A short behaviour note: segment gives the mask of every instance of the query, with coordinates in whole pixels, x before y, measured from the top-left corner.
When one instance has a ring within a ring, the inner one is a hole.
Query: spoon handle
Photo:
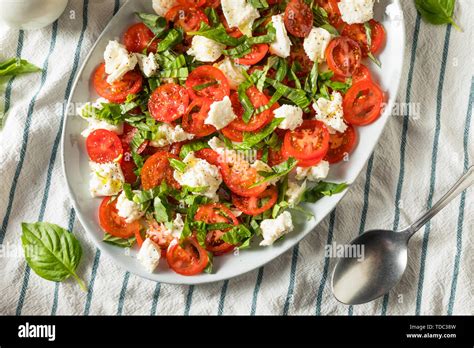
[[[454,185],[434,206],[407,229],[406,231],[410,237],[415,233],[437,214],[439,212],[456,197],[469,187],[474,184],[474,166],[471,166],[468,170]]]

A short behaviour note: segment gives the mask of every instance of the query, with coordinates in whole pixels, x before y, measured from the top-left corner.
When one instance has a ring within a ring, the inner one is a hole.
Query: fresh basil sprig
[[[165,18],[154,14],[136,12],[135,14],[152,32],[156,35],[161,35],[166,31],[167,27],[167,22]]]
[[[103,242],[116,246],[123,248],[132,248],[136,241],[136,239],[134,236],[127,239],[125,239],[113,236],[107,233],[105,233],[103,240]]]
[[[460,27],[454,21],[453,17],[455,6],[456,0],[415,0],[415,6],[418,11],[423,19],[427,22],[436,25],[449,24],[453,25],[458,31],[461,31]]]
[[[22,234],[21,239],[26,260],[31,269],[42,278],[52,281],[60,282],[72,276],[78,283],[82,290],[87,291],[86,285],[79,277],[76,273],[76,271],[82,256],[82,249],[79,242],[72,233],[57,225],[45,222],[37,222],[35,223],[22,223]]]
[[[340,193],[345,190],[349,186],[345,183],[336,183],[324,182],[322,181],[317,183],[314,187],[306,190],[303,195],[301,201],[304,202],[314,203],[320,199],[325,196],[331,196]]]
[[[290,173],[296,166],[299,161],[291,157],[287,160],[277,165],[272,167],[272,172],[258,172],[258,174],[264,177],[264,179],[250,186],[249,185],[249,189],[255,187],[267,182],[275,180],[283,177]]]

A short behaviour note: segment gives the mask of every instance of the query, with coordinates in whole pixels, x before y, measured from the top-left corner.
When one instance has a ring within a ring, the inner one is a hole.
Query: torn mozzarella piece
[[[134,69],[137,63],[137,58],[134,53],[129,53],[125,47],[125,46],[121,44],[114,40],[115,41],[109,41],[104,53],[105,67],[105,71],[107,75],[108,73],[107,82],[110,84],[118,80],[121,80],[124,75],[128,72]]]

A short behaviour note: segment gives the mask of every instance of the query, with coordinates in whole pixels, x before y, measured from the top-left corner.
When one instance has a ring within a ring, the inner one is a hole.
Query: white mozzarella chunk
[[[214,126],[218,130],[219,130],[225,127],[230,123],[238,117],[233,110],[231,101],[229,97],[225,96],[221,101],[216,101],[211,104],[209,112],[204,122],[206,124]]]
[[[144,267],[149,273],[153,273],[159,264],[161,256],[161,251],[160,247],[149,238],[147,238],[143,243],[137,255],[137,259]]]
[[[116,206],[118,215],[123,218],[124,218],[127,223],[133,222],[141,218],[145,214],[141,209],[141,205],[137,203],[132,200],[129,200],[126,196],[124,191],[118,196]],[[134,193],[138,193],[140,191],[134,191]]]
[[[304,193],[306,189],[306,181],[305,181],[301,184],[293,180],[289,179],[288,182],[288,186],[287,190],[285,194],[287,198],[287,200],[290,206],[294,206],[298,204],[301,200],[302,196]]]
[[[163,147],[175,143],[193,139],[195,135],[185,132],[184,130],[180,125],[174,126],[164,123],[159,126],[154,139],[150,142],[150,146],[155,147]]]
[[[345,23],[351,24],[360,23],[364,23],[372,19],[374,15],[374,11],[373,9],[375,0],[341,0],[338,4],[339,9],[341,13],[342,19]]]
[[[310,33],[303,43],[304,50],[311,61],[320,63],[325,61],[325,53],[330,41],[332,40],[332,36],[326,29],[313,27]]]
[[[146,77],[150,77],[155,75],[156,74],[159,67],[158,63],[157,62],[153,53],[149,53],[148,57],[144,54],[136,53],[135,54],[137,58],[140,69]]]
[[[216,136],[215,136],[208,141],[208,145],[212,148],[211,149],[219,153],[223,153],[221,152],[225,151],[225,143],[220,139]]]
[[[257,160],[251,164],[251,167],[257,170],[257,172],[273,172],[271,167],[267,164],[264,162],[260,160]],[[270,180],[269,183],[271,185],[276,185],[276,184],[279,180],[279,178],[275,178],[277,179]],[[264,177],[260,178],[263,179],[263,178]]]
[[[113,196],[119,194],[122,189],[124,181],[124,176],[119,163],[115,162],[101,163],[96,163],[91,161],[90,163],[91,177],[89,185],[91,195],[94,197]]]
[[[343,99],[341,94],[337,91],[333,91],[329,100],[325,98],[319,98],[313,105],[314,110],[316,111],[316,119],[322,121],[326,125],[328,129],[331,134],[335,134],[337,132],[343,133],[347,129],[347,125],[344,121],[343,115],[344,117],[342,102],[343,104]]]
[[[206,188],[201,192],[198,193],[213,200],[218,200],[217,191],[222,182],[222,178],[218,167],[215,166],[202,159],[196,158],[192,152],[185,157],[183,161],[186,165],[185,171],[182,172],[175,170],[173,175],[175,180],[181,185],[197,188]]]
[[[292,44],[289,38],[283,19],[283,15],[276,15],[272,17],[272,23],[275,29],[276,33],[276,38],[274,42],[270,44],[270,51],[271,53],[283,58],[287,58],[290,54]]]
[[[329,172],[329,162],[325,161],[321,161],[320,163],[314,166],[308,167],[297,167],[296,172],[296,180],[304,180],[306,179],[313,182],[322,180],[326,178]]]
[[[188,54],[194,56],[196,60],[203,62],[213,62],[217,60],[221,55],[226,46],[213,40],[207,38],[203,36],[195,35],[192,40],[192,44],[191,48],[187,52]]]
[[[246,81],[246,78],[243,73],[247,67],[234,63],[229,57],[225,57],[224,59],[214,65],[216,67],[223,72],[227,79],[229,83],[230,89],[237,89],[239,85]]]
[[[276,118],[283,118],[283,121],[279,124],[278,128],[282,129],[286,129],[293,130],[299,127],[303,122],[303,111],[300,107],[289,105],[283,105],[273,111]]]
[[[109,41],[104,53],[105,67],[105,72],[108,74],[107,81],[110,84],[116,81],[121,79],[126,73],[134,69],[137,63],[137,58],[134,53],[129,53],[125,47],[125,46],[121,44],[114,40],[115,41]]]
[[[178,0],[153,0],[152,2],[153,10],[160,16],[164,17],[166,14],[170,9],[178,4]]]
[[[281,214],[275,219],[267,219],[262,221],[260,225],[262,231],[263,241],[259,244],[262,246],[268,246],[273,244],[273,243],[284,235],[293,231],[294,228],[291,215],[287,210]]]
[[[236,27],[244,34],[248,36],[252,36],[252,30],[253,22],[260,17],[259,11],[250,4],[245,0],[221,0],[222,9],[225,17],[228,24],[230,28]]]

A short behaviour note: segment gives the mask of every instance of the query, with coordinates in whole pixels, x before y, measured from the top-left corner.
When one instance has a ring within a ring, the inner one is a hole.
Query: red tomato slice
[[[338,6],[339,0],[317,0],[317,4],[321,7],[327,12],[329,21],[333,26],[337,28],[341,26],[344,22],[342,20],[340,11]]]
[[[236,27],[233,28],[229,27],[227,20],[223,14],[220,14],[219,16],[222,24],[223,24],[226,30],[226,31],[231,37],[238,38],[243,36],[243,33]]]
[[[360,65],[362,57],[362,53],[360,47],[357,42],[349,38],[343,36],[332,39],[326,50],[326,56],[328,67],[337,75],[349,77],[355,72]]]
[[[219,0],[206,0],[204,7],[210,7],[215,9],[219,7],[221,5],[221,1]]]
[[[124,43],[126,47],[129,52],[133,52],[142,53],[144,49],[148,48],[148,52],[156,53],[157,45],[159,40],[157,39],[153,40],[155,36],[151,30],[143,23],[138,23],[133,25],[128,28],[124,35]]]
[[[97,129],[88,136],[86,140],[86,145],[89,156],[92,161],[98,163],[104,163],[111,162],[118,159],[123,153],[123,149],[122,144],[118,136],[114,133],[108,130],[102,129]]]
[[[282,152],[282,148],[278,149],[280,150],[275,150],[271,148],[269,148],[268,161],[269,166],[272,167],[277,165],[283,162],[287,159],[283,154]]]
[[[144,190],[148,190],[160,185],[163,180],[169,185],[178,190],[180,187],[179,183],[177,183],[173,176],[173,170],[169,163],[168,158],[172,158],[179,159],[178,157],[168,152],[158,151],[153,155],[146,160],[143,166],[141,173],[141,177],[142,185]]]
[[[244,213],[248,215],[255,216],[260,214],[268,210],[274,206],[277,200],[278,196],[278,191],[276,187],[272,185],[263,192],[257,196],[251,197],[241,197],[237,195],[233,194],[232,197],[232,203],[240,210]]]
[[[130,144],[138,130],[138,129],[134,127],[127,123],[124,123],[123,133],[120,137],[122,144],[123,148],[128,150],[129,151]],[[148,144],[148,140],[145,140],[136,151],[140,155],[146,148]]]
[[[262,60],[266,55],[268,53],[269,47],[267,44],[257,44],[252,46],[251,51],[251,52],[241,58],[235,59],[236,64],[247,65],[252,65],[256,64]]]
[[[99,209],[99,223],[103,230],[109,234],[119,238],[129,238],[135,235],[140,229],[140,224],[137,220],[131,223],[127,223],[124,218],[119,216],[116,208],[116,204],[117,200],[111,201],[111,197],[106,197],[102,202]]]
[[[369,47],[367,40],[366,30],[363,24],[357,24],[345,25],[342,31],[342,35],[352,39],[358,43],[362,51],[363,56],[367,58],[369,51],[373,54],[377,53],[381,49],[386,37],[385,30],[382,24],[372,19],[368,22],[371,28],[371,46]]]
[[[303,38],[308,36],[313,26],[313,15],[312,11],[308,5],[302,0],[291,0],[286,7],[284,19],[285,26],[289,33],[294,36]]]
[[[221,131],[225,137],[226,137],[232,141],[237,142],[242,142],[243,140],[243,131],[239,131],[241,130],[234,129],[228,126],[222,129],[221,130]]]
[[[322,159],[327,153],[329,146],[329,133],[324,123],[316,120],[305,120],[302,125],[293,131],[288,131],[285,136],[283,145],[284,151],[288,156],[301,160],[311,160]]]
[[[301,78],[305,78],[310,72],[314,64],[309,58],[304,49],[302,43],[297,45],[292,46],[289,59],[289,64],[290,68],[295,62],[295,66],[297,66],[300,68],[296,72],[297,77]]]
[[[235,114],[237,115],[237,119],[231,122],[228,127],[240,131],[244,131],[248,132],[255,131],[263,127],[269,123],[273,118],[273,114],[272,109],[266,110],[261,113],[252,116],[249,122],[245,123],[242,117],[244,113],[244,109],[240,102],[237,92],[233,92],[230,97],[232,104],[233,109]],[[269,100],[267,96],[263,93],[258,90],[254,85],[245,91],[247,95],[255,108],[256,110],[260,107],[268,104]]]
[[[356,144],[357,140],[357,134],[354,127],[350,124],[344,133],[335,132],[337,133],[330,135],[329,145],[329,149],[324,159],[325,160],[332,164],[340,162],[350,153],[352,152]]]
[[[256,169],[251,167],[247,168],[240,168],[238,164],[230,162],[220,161],[220,168],[224,183],[226,184],[231,191],[241,196],[247,197],[256,196],[263,192],[267,187],[269,183],[264,183],[252,188],[248,188],[262,179],[258,174]]]
[[[204,123],[208,115],[212,102],[213,101],[207,98],[196,98],[189,106],[185,114],[182,119],[182,127],[186,132],[194,134],[198,137],[204,137],[209,135],[217,131],[215,127]]]
[[[215,203],[201,206],[197,211],[194,217],[194,221],[202,221],[209,224],[216,223],[223,223],[237,225],[239,224],[238,220],[228,207],[222,204]],[[206,249],[217,256],[222,255],[233,250],[235,246],[226,242],[221,239],[222,235],[226,233],[228,229],[224,230],[214,230],[209,232],[206,237]]]
[[[166,256],[169,267],[179,274],[186,276],[192,276],[200,273],[205,269],[209,262],[209,257],[206,250],[200,246],[195,237],[188,237],[181,244],[177,242],[171,244],[167,251]]]
[[[114,103],[123,103],[129,94],[136,94],[141,90],[143,81],[142,75],[136,71],[130,71],[126,73],[120,81],[116,81],[110,85],[106,80],[108,75],[105,72],[105,63],[102,63],[95,71],[93,75],[93,84],[96,91],[100,96]]]
[[[198,98],[208,98],[214,101],[219,101],[230,94],[230,89],[228,81],[222,71],[215,67],[208,65],[204,65],[197,68],[190,73],[186,82],[186,87],[188,87],[189,93],[193,99]],[[200,88],[197,91],[194,87],[207,85],[207,87]]]
[[[198,158],[206,160],[209,163],[213,165],[218,166],[219,164],[219,154],[215,151],[211,149],[207,148],[205,148],[195,152],[195,156]]]
[[[370,81],[363,81],[354,85],[349,89],[344,97],[343,103],[344,115],[344,119],[350,124],[358,126],[364,126],[373,123],[380,117],[383,105],[384,95],[382,91],[378,85]]]
[[[189,104],[189,95],[187,91],[184,87],[174,83],[169,83],[159,86],[151,95],[148,104],[148,106],[151,116],[157,120],[163,122],[170,123],[183,116],[185,113]]]
[[[169,21],[173,21],[175,26],[182,28],[186,32],[199,30],[202,21],[209,25],[209,21],[205,13],[198,9],[193,7],[185,6],[181,5],[177,5],[169,10],[164,17]]]

